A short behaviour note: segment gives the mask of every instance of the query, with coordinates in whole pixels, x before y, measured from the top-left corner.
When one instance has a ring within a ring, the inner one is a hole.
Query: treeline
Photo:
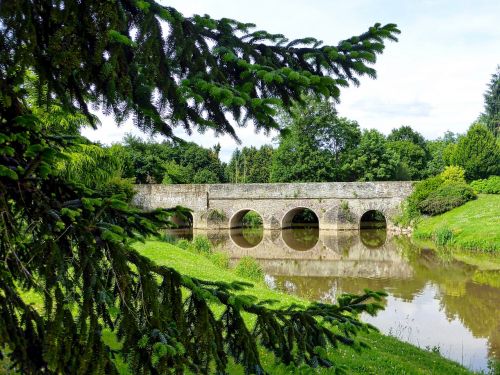
[[[249,183],[408,180],[420,180],[439,174],[450,164],[464,168],[466,180],[476,180],[500,173],[500,149],[499,142],[487,127],[479,123],[473,124],[466,134],[460,135],[448,132],[436,140],[428,140],[408,126],[395,129],[387,136],[376,130],[361,130],[357,122],[336,116],[334,110],[325,103],[314,103],[291,122],[279,139],[279,146],[245,147],[234,151],[228,164],[219,159],[220,146],[204,148],[194,143],[156,142],[148,141],[129,135],[120,143],[107,148],[109,154],[106,160],[118,159],[122,177],[141,184],[152,183],[177,184],[202,183]]]
[[[160,142],[146,141],[130,135],[126,136],[121,144],[116,144],[104,150],[108,156],[107,163],[114,157],[122,178],[138,183],[186,184],[191,183],[241,183],[308,182],[347,181],[420,180],[441,174],[447,166],[457,166],[463,168],[466,180],[470,181],[500,174],[500,68],[498,68],[485,92],[485,110],[465,134],[446,133],[438,139],[428,141],[418,132],[407,126],[394,129],[387,136],[374,129],[362,130],[356,121],[339,116],[332,103],[306,98],[304,105],[293,106],[289,112],[281,113],[278,120],[283,130],[277,138],[276,146],[246,147],[234,151],[228,164],[219,159],[220,145],[208,149],[191,142],[169,141]]]
[[[288,123],[276,149],[269,145],[236,149],[228,163],[222,163],[219,157],[220,146],[208,149],[193,143],[157,142],[147,141],[128,135],[121,144],[114,145],[107,150],[120,160],[122,177],[132,179],[136,183],[186,184],[191,183],[249,183],[406,180],[421,180],[441,173],[447,166],[454,165],[464,168],[466,180],[474,180],[500,174],[500,149],[499,142],[485,125],[478,123],[472,125],[466,134],[460,135],[448,132],[436,140],[427,140],[408,125],[395,129],[387,136],[376,130],[361,130],[358,123],[336,115],[335,110],[327,103],[312,103],[287,119]]]

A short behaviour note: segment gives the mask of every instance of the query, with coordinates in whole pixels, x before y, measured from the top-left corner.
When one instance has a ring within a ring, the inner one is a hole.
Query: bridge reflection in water
[[[362,319],[375,325],[383,332],[422,347],[438,347],[442,355],[455,360],[474,370],[488,370],[488,358],[500,358],[500,288],[481,282],[486,278],[500,280],[500,274],[496,271],[481,271],[474,267],[452,259],[444,259],[437,256],[435,252],[417,247],[406,237],[394,236],[382,229],[373,229],[357,231],[320,231],[315,228],[299,228],[283,230],[258,230],[246,228],[238,228],[233,230],[184,232],[183,236],[207,236],[218,250],[228,253],[233,264],[246,255],[256,258],[265,271],[268,284],[273,288],[295,294],[308,299],[332,302],[342,293],[360,293],[366,288],[374,290],[385,290],[390,294],[385,303],[387,308],[375,317],[366,316]]]
[[[228,231],[195,231],[195,235],[205,235],[218,247],[223,251],[228,253],[233,262],[245,256],[250,256],[258,260],[266,273],[273,275],[302,276],[311,277],[328,276],[349,277],[366,277],[370,278],[387,277],[407,278],[412,276],[412,269],[393,242],[387,240],[387,233],[383,230],[370,230],[362,231],[361,237],[358,231],[320,231],[316,228],[298,228],[278,231],[266,231],[250,229],[240,229]]]

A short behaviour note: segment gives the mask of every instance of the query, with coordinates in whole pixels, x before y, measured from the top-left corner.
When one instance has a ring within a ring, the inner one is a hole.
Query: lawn
[[[478,198],[450,211],[440,215],[425,218],[418,223],[414,232],[414,237],[418,239],[435,239],[444,230],[448,230],[452,232],[452,236],[448,244],[453,247],[464,250],[469,250],[486,253],[494,253],[498,254],[500,251],[500,195],[479,195]]]

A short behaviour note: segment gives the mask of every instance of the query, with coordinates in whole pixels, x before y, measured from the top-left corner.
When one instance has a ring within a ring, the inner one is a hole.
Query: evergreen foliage
[[[328,46],[310,37],[289,42],[282,36],[254,30],[254,26],[227,19],[216,20],[206,16],[184,17],[173,8],[149,0],[29,1],[0,1],[0,353],[7,353],[14,369],[26,373],[117,374],[114,358],[120,354],[135,374],[182,373],[188,369],[195,373],[224,373],[229,356],[243,365],[248,373],[263,373],[257,343],[273,353],[277,360],[285,364],[305,362],[311,366],[332,366],[321,349],[328,344],[354,344],[353,337],[358,330],[371,328],[356,319],[361,312],[375,313],[381,306],[368,300],[379,300],[383,293],[367,292],[363,296],[343,295],[337,305],[317,304],[280,309],[257,303],[239,292],[246,286],[241,283],[209,282],[187,277],[166,266],[160,266],[135,251],[129,242],[157,234],[157,227],[171,225],[171,217],[181,209],[142,212],[129,206],[120,196],[110,196],[60,176],[54,166],[67,159],[62,155],[77,146],[55,126],[51,117],[41,119],[27,99],[26,75],[30,72],[37,77],[37,103],[57,103],[63,113],[82,114],[96,127],[96,118],[89,113],[89,104],[122,121],[131,116],[136,126],[146,132],[173,136],[172,128],[181,125],[188,131],[212,129],[238,137],[227,117],[232,116],[239,124],[252,119],[259,129],[279,128],[273,117],[277,104],[287,107],[306,93],[338,100],[340,87],[359,83],[359,76],[375,77],[375,70],[369,66],[384,49],[384,42],[400,32],[395,25],[374,25],[367,32],[340,42],[339,46]],[[24,302],[21,291],[36,291],[44,297],[44,309],[40,312]],[[108,347],[101,335],[104,328],[112,330],[122,345],[119,349]],[[255,326],[251,331],[243,322],[242,313],[255,315]],[[223,305],[224,314],[215,317],[208,304]],[[160,183],[164,176],[155,171],[151,176]]]
[[[492,76],[486,92],[484,95],[485,105],[484,112],[481,117],[481,121],[485,123],[490,131],[496,136],[500,136],[500,64],[496,71]]]
[[[491,175],[500,174],[500,145],[496,140],[492,133],[482,124],[473,124],[469,129],[465,136],[461,137],[453,150],[450,158],[451,164],[463,167],[465,171],[465,176],[468,181],[472,180],[486,178]]]
[[[270,182],[270,169],[273,152],[272,146],[268,145],[264,145],[258,149],[255,147],[243,147],[241,150],[237,149],[233,152],[231,159],[226,168],[226,174],[230,183],[266,183]]]

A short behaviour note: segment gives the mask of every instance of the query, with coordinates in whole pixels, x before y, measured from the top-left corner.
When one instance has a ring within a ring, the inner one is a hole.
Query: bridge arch
[[[181,212],[174,214],[171,218],[171,222],[176,225],[177,229],[192,229],[194,226],[194,216],[192,212]]]
[[[297,224],[297,218],[305,218],[306,224],[309,224],[309,226],[319,227],[319,217],[314,210],[310,208],[301,206],[302,207],[297,207],[293,208],[287,212],[286,212],[281,221],[281,228],[284,229],[290,228]]]
[[[230,237],[233,243],[239,247],[244,248],[252,248],[258,245],[263,240],[263,218],[261,214],[255,210],[246,208],[240,210],[233,214],[229,221],[229,225]],[[255,226],[245,224],[245,216],[250,213],[254,213],[251,219]]]
[[[380,210],[375,209],[371,209],[364,212],[361,216],[359,222],[359,229],[376,229],[387,228],[387,219],[385,213]]]
[[[251,212],[253,212],[259,216],[260,218],[261,226],[263,223],[263,216],[257,211],[253,209],[247,208],[240,210],[233,214],[229,221],[229,227],[230,229],[241,228],[244,226],[243,220],[246,215]]]

